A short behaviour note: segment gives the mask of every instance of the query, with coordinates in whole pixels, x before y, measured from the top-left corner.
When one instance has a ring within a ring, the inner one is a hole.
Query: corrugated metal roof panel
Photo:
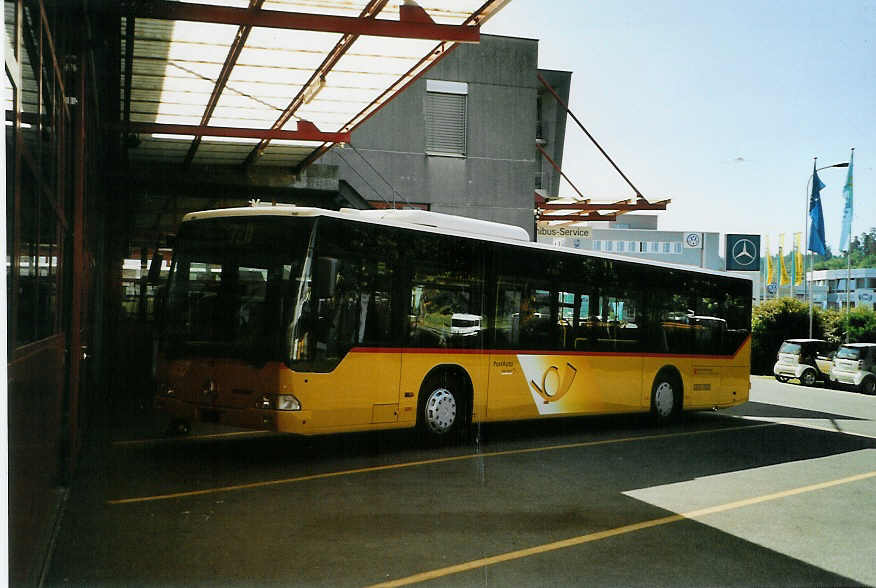
[[[320,83],[316,76],[345,34],[249,26],[247,39],[222,85],[223,69],[240,29],[237,25],[141,18],[135,20],[131,69],[126,68],[127,19],[122,17],[122,108],[128,102],[131,122],[200,126],[205,118],[209,126],[268,130],[281,125],[284,130],[297,130],[299,119],[311,122],[323,133],[349,131],[423,70],[414,68],[439,45],[435,41],[360,35],[332,65]],[[423,0],[420,4],[437,24],[461,25],[475,15],[488,15],[505,4],[505,0]],[[366,0],[265,0],[262,10],[358,18],[369,4]],[[254,140],[203,138],[193,161],[243,163],[252,152]],[[141,137],[141,144],[129,152],[131,159],[163,159],[181,164],[189,150],[191,138],[164,139],[159,135]],[[258,153],[266,164],[298,165],[309,157],[323,142],[272,143]],[[399,21],[401,1],[390,1],[376,17],[382,21]],[[211,2],[213,6],[247,8],[249,0],[223,0]],[[295,110],[280,118],[300,93],[307,98]],[[130,75],[130,96],[125,95],[126,75]],[[217,100],[209,107],[212,94],[221,87]],[[318,83],[302,91],[312,78]]]

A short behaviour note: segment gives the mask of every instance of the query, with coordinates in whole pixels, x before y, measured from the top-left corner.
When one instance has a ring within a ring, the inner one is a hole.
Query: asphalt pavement
[[[876,397],[752,378],[751,402],[728,411],[693,413],[665,428],[641,416],[600,417],[486,425],[470,443],[428,448],[407,431],[306,438],[195,427],[188,438],[157,437],[148,418],[108,432],[110,442],[89,448],[70,493],[45,581],[45,586],[353,586],[422,584],[432,586],[876,586],[876,564],[871,552],[876,536]]]

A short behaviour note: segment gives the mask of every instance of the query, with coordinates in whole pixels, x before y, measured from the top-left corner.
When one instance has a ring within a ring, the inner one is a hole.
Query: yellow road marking
[[[636,523],[555,542],[475,560],[373,585],[368,588],[386,588],[403,586],[435,579],[500,563],[521,559],[641,530],[707,516],[792,496],[824,489],[876,477],[876,470],[865,473],[760,496],[642,522]]]
[[[735,431],[777,426],[774,422],[765,424],[737,427],[630,437],[512,450],[470,454],[379,466],[375,466],[282,479],[257,482],[198,490],[122,499],[108,500],[106,504],[117,505],[138,503],[237,491],[310,481],[329,478],[431,465],[482,458],[498,457],[579,448],[638,441],[664,439],[687,436]]]

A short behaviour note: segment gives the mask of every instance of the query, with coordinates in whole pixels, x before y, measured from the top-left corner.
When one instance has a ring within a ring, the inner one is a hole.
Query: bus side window
[[[358,346],[379,346],[392,344],[394,335],[392,324],[392,296],[395,278],[392,257],[398,253],[393,234],[366,226],[326,223],[320,227],[320,242],[314,278],[315,294],[315,358],[317,371],[331,371],[351,348]]]
[[[561,350],[574,346],[572,325],[574,321],[575,295],[570,288],[563,288],[558,285],[571,272],[581,273],[579,267],[572,261],[561,258],[550,258],[539,252],[523,252],[497,247],[495,251],[497,260],[496,343],[499,347],[519,347],[524,349]]]
[[[690,353],[693,349],[693,327],[691,319],[695,302],[691,286],[686,279],[673,270],[663,272],[656,270],[645,270],[642,280],[649,285],[649,295],[644,299],[646,303],[644,337],[646,344],[646,350],[661,353]]]
[[[414,237],[406,254],[410,275],[407,346],[429,348],[479,348],[483,346],[485,327],[482,311],[483,284],[484,280],[483,259],[473,242],[451,237],[441,237],[437,246],[433,239],[424,240]]]
[[[501,348],[516,346],[519,340],[519,333],[520,311],[522,294],[520,290],[512,286],[500,286],[498,296],[495,321],[495,333],[496,345]]]

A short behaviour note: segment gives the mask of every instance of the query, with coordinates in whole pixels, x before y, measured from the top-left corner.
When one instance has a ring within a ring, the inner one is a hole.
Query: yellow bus
[[[178,233],[163,312],[156,403],[183,433],[196,421],[306,435],[413,427],[438,440],[466,430],[472,423],[593,414],[651,412],[658,421],[670,420],[682,411],[732,406],[748,400],[752,280],[725,273],[532,243],[523,228],[418,210],[339,210],[256,204],[252,206],[186,214]]]

